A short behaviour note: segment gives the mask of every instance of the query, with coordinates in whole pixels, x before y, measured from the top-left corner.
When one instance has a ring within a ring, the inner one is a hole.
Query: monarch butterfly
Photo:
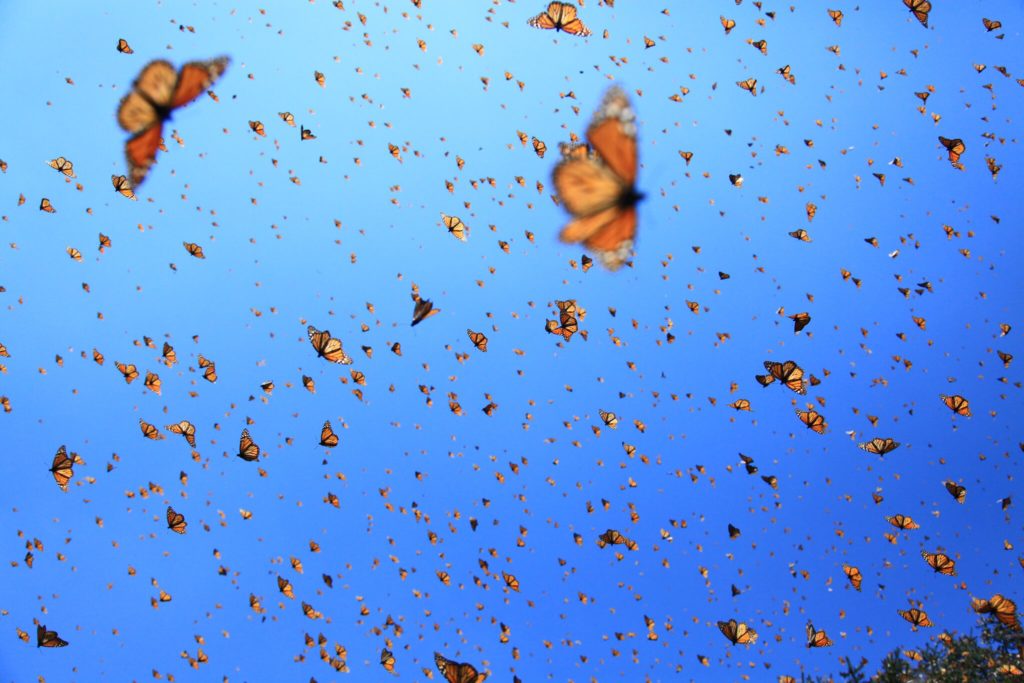
[[[320,331],[311,325],[307,327],[307,334],[310,342],[316,351],[318,356],[331,362],[348,365],[353,363],[352,358],[345,353],[342,347],[342,343],[339,339],[331,337],[329,330]]]
[[[824,647],[829,647],[834,644],[832,640],[828,638],[824,630],[819,631],[814,628],[813,624],[809,621],[806,626],[807,640],[807,648]]]
[[[829,16],[834,22],[837,26],[841,26],[844,15],[841,10],[836,10],[828,9],[827,12]]]
[[[187,525],[185,518],[182,514],[178,513],[169,505],[166,512],[167,528],[179,534],[185,534]]]
[[[183,420],[176,424],[166,426],[167,429],[173,433],[181,435],[185,438],[190,447],[195,448],[196,446],[195,434],[196,430],[193,424],[186,420]]]
[[[729,174],[728,178],[731,184],[736,187],[742,187],[744,180],[743,176],[740,174]]]
[[[302,383],[304,388],[311,393],[316,394],[315,381],[310,377],[302,374]]]
[[[139,377],[139,374],[135,365],[133,364],[125,364],[115,361],[115,366],[122,374],[126,383],[129,384]]]
[[[918,627],[931,627],[935,625],[929,619],[927,615],[923,610],[917,608],[913,608],[909,610],[897,610],[898,614],[912,625],[912,629],[916,631]]]
[[[47,162],[50,167],[70,178],[75,178],[76,176],[73,169],[73,163],[69,160],[63,157],[58,157]]]
[[[962,139],[958,138],[950,139],[942,136],[938,136],[938,140],[946,149],[948,153],[948,159],[953,166],[962,169],[962,165],[958,163],[961,155],[965,152],[966,147]]]
[[[279,117],[288,125],[295,128],[295,123],[294,116],[289,112],[279,112]]]
[[[940,397],[947,407],[955,413],[961,415],[971,418],[971,414],[968,400],[962,396],[958,395],[946,396],[948,395],[941,395]]]
[[[311,619],[319,619],[323,617],[322,613],[316,610],[309,604],[305,602],[302,602],[302,610],[305,616]]]
[[[446,572],[438,570],[436,574],[440,582],[446,586],[450,585],[451,581],[450,579],[450,575]]]
[[[188,105],[213,84],[224,72],[230,61],[227,57],[221,57],[210,61],[186,63],[177,73],[169,62],[162,60],[152,61],[143,68],[133,85],[132,91],[121,100],[117,114],[120,127],[132,135],[124,146],[128,167],[128,176],[133,187],[138,187],[144,180],[155,160],[157,151],[162,144],[163,123],[168,120],[175,109]]]
[[[144,386],[158,395],[161,395],[161,380],[157,374],[147,370]]]
[[[897,528],[903,530],[912,530],[920,528],[920,525],[908,516],[897,514],[897,515],[885,517],[886,521]]]
[[[884,455],[894,450],[899,447],[900,443],[890,438],[879,438],[877,437],[868,442],[858,444],[858,447],[867,452],[879,455]]]
[[[168,342],[164,342],[162,349],[162,357],[166,365],[169,367],[177,363],[177,358],[175,350]]]
[[[932,8],[929,0],[903,0],[906,7],[924,27],[928,28],[928,20],[929,14]]]
[[[751,95],[756,97],[757,93],[757,80],[753,78],[750,78],[743,81],[737,81],[736,85],[742,89],[751,93]]]
[[[516,592],[520,592],[519,580],[513,575],[502,571],[502,577],[509,589],[510,589]]]
[[[689,166],[691,161],[693,157],[693,151],[679,151],[680,156],[683,158],[686,165]]]
[[[456,216],[451,216],[441,213],[442,221],[445,226],[448,230],[450,234],[461,241],[466,241],[469,231],[469,227],[464,224],[461,219]]]
[[[441,312],[441,309],[434,308],[431,300],[419,298],[418,295],[414,295],[414,311],[411,326],[415,326],[424,320],[436,314]]]
[[[339,438],[333,430],[329,420],[324,423],[321,431],[320,444],[322,446],[330,448],[337,446],[339,442]]]
[[[991,20],[987,18],[982,18],[983,24],[987,31],[990,32],[997,30],[1002,27],[1001,21],[997,20]]]
[[[758,635],[756,631],[750,628],[745,623],[740,623],[731,618],[728,622],[722,621],[717,621],[717,626],[725,637],[733,644],[739,644],[748,645],[756,642]]]
[[[467,329],[467,334],[476,349],[482,352],[486,352],[487,350],[488,338],[482,333]]]
[[[947,491],[955,498],[958,503],[963,504],[965,501],[967,491],[966,488],[951,481],[945,481],[944,485]]]
[[[49,213],[56,213],[56,210],[49,199],[45,197],[41,199],[39,210]]]
[[[560,200],[573,218],[562,230],[559,238],[566,243],[581,242],[599,257],[604,265],[614,271],[627,260],[634,246],[637,218],[635,206],[643,197],[635,188],[638,162],[635,115],[624,92],[615,86],[607,92],[587,131],[587,141],[595,153],[582,157],[565,158],[555,167],[552,177]]]
[[[774,380],[778,380],[791,390],[801,395],[806,394],[805,384],[803,379],[804,375],[804,371],[793,360],[788,360],[782,363],[768,361],[764,361],[763,364],[769,375]],[[762,382],[765,387],[767,383]]]
[[[314,70],[314,79],[320,87],[325,87],[325,75],[321,72]]]
[[[304,126],[300,126],[300,140],[304,141],[316,139],[317,136],[309,129],[304,128]]]
[[[532,145],[536,154],[540,158],[544,158],[547,150],[546,144],[541,140],[533,136],[532,141]]]
[[[783,78],[794,86],[796,81],[794,76],[791,73],[791,66],[787,64],[780,68],[776,70],[776,73],[780,74]],[[812,146],[812,144],[808,144],[807,146]]]
[[[395,669],[396,660],[392,652],[386,648],[382,648],[380,656],[380,665],[389,673],[397,675],[394,669]]]
[[[196,258],[201,259],[206,259],[201,246],[195,243],[187,242],[187,241],[182,243],[188,254]]]
[[[294,599],[294,593],[292,584],[286,579],[278,575],[277,579],[278,591],[290,599]]]
[[[859,568],[851,565],[843,564],[842,567],[844,573],[855,590],[860,591],[863,578]]]
[[[264,124],[258,120],[249,120],[248,123],[251,130],[256,134],[262,137],[266,136]]]
[[[112,184],[116,192],[129,199],[134,200],[138,200],[132,188],[125,175],[112,175],[111,178]]]
[[[140,428],[144,437],[153,440],[158,440],[164,438],[163,436],[156,427],[140,418],[139,423]]]
[[[971,600],[973,610],[980,614],[994,614],[997,620],[1001,623],[1009,627],[1019,630],[1020,626],[1016,614],[1016,604],[1011,600],[999,594],[995,594],[989,600],[975,599]]]
[[[77,248],[71,247],[67,247],[66,250],[70,258],[78,262],[82,262],[82,256],[81,252]]]
[[[236,454],[242,459],[251,462],[259,459],[260,453],[260,449],[258,445],[254,443],[247,429],[243,429],[240,438],[239,452]]]
[[[605,425],[611,428],[616,428],[618,423],[618,419],[616,415],[611,412],[607,412],[599,409],[599,414],[601,418]]]
[[[60,638],[57,632],[47,630],[44,624],[37,624],[37,647],[64,647],[68,645],[68,642]]]
[[[768,45],[766,40],[759,40],[751,43],[751,45],[760,51],[763,55],[767,55],[768,51]]]
[[[811,316],[806,312],[801,312],[788,316],[794,323],[794,333],[797,333],[803,330],[811,321]]]
[[[732,408],[738,411],[751,411],[751,405],[749,400],[745,399],[737,399],[737,400],[727,405]]]
[[[130,46],[126,40],[121,37],[118,42],[116,47],[118,51],[124,54],[133,54],[134,50]]]
[[[731,31],[736,26],[736,22],[732,19],[727,18],[723,16],[720,16],[720,21],[726,35],[728,35]]]
[[[949,576],[956,576],[955,563],[950,557],[943,553],[929,553],[922,550],[921,556],[933,570],[937,573]]]
[[[475,667],[467,663],[461,663],[450,660],[439,653],[435,651],[434,656],[435,665],[448,683],[483,683],[486,679],[488,675],[485,673],[479,673]]]
[[[811,409],[812,410],[804,411],[797,410],[796,413],[799,418],[805,425],[809,429],[818,434],[824,434],[827,429],[827,425],[824,416]]]
[[[794,238],[804,242],[811,242],[813,241],[809,234],[806,230],[801,228],[794,231],[788,233],[788,235]]]
[[[577,7],[571,3],[559,2],[550,2],[545,11],[528,20],[528,25],[537,28],[561,31],[577,36],[584,37],[591,35],[590,31],[577,16]]]
[[[73,466],[75,462],[73,458],[68,456],[64,445],[61,445],[54,457],[49,471],[51,472],[55,481],[62,491],[67,491],[69,482],[73,476]]]

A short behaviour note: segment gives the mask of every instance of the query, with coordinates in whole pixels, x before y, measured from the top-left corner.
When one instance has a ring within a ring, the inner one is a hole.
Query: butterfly
[[[743,81],[737,81],[736,85],[742,89],[751,93],[751,95],[756,97],[757,93],[757,80],[753,78],[750,78]]]
[[[461,219],[455,216],[451,216],[441,213],[442,221],[445,226],[448,230],[450,234],[461,241],[466,241],[470,229],[463,223]]]
[[[320,445],[329,448],[337,446],[339,442],[339,438],[333,430],[329,420],[324,423],[321,432]]]
[[[637,221],[636,205],[643,197],[635,188],[638,162],[635,115],[624,92],[613,86],[607,92],[586,133],[587,142],[595,153],[564,158],[554,169],[552,178],[559,198],[573,218],[563,229],[560,235],[561,241],[568,243],[580,242],[597,255],[605,266],[613,271],[624,264],[631,254],[635,241]]]
[[[794,323],[794,332],[797,333],[803,330],[811,321],[811,316],[806,312],[801,312],[788,316]]]
[[[50,470],[58,486],[64,491],[68,491],[68,484],[73,476],[74,459],[68,456],[65,446],[61,445],[54,457]]]
[[[411,326],[415,326],[426,319],[441,312],[441,309],[434,308],[432,302],[427,299],[421,299],[418,295],[414,295],[414,311]]]
[[[559,2],[550,2],[545,11],[528,20],[528,24],[532,27],[566,32],[572,35],[584,37],[591,35],[590,31],[577,16],[577,7],[571,3]]]
[[[486,352],[487,350],[488,338],[482,333],[467,329],[467,334],[476,349],[482,352]]]
[[[47,162],[50,167],[70,178],[75,178],[76,176],[73,169],[73,163],[69,160],[63,157],[58,157]]]
[[[286,579],[278,575],[277,579],[278,591],[290,599],[294,599],[294,592],[292,584]]]
[[[397,675],[395,669],[396,660],[392,652],[386,648],[382,648],[380,656],[380,665],[389,673]]]
[[[909,610],[897,610],[898,614],[912,625],[913,630],[916,631],[918,627],[930,627],[935,625],[929,619],[926,613],[922,609],[914,608]]]
[[[185,518],[182,514],[178,513],[169,505],[166,512],[167,528],[179,534],[185,534],[187,525]]]
[[[68,645],[68,642],[60,638],[57,632],[47,630],[44,624],[37,624],[37,647],[64,647]]]
[[[827,12],[829,16],[834,22],[837,26],[841,26],[844,15],[841,10],[836,10],[828,9]]]
[[[607,412],[599,409],[599,415],[605,425],[613,429],[617,427],[618,423],[618,419],[616,415],[611,412]]]
[[[144,382],[144,386],[158,395],[161,395],[161,386],[162,382],[157,374],[147,370]]]
[[[126,40],[120,37],[116,46],[118,51],[124,54],[133,54],[134,51]]]
[[[732,19],[727,18],[723,16],[720,16],[720,20],[723,28],[726,35],[728,35],[731,31],[736,26],[736,22]]]
[[[900,443],[890,438],[879,438],[877,437],[868,442],[858,444],[858,447],[867,452],[879,455],[884,455],[894,450],[899,447]]]
[[[804,423],[807,428],[812,430],[818,434],[824,434],[827,429],[827,425],[824,416],[811,409],[807,411],[801,411],[797,410],[796,413],[800,420]]]
[[[155,160],[157,151],[162,144],[163,125],[177,108],[188,105],[206,90],[223,74],[229,63],[227,56],[204,62],[189,62],[176,72],[171,64],[163,60],[152,61],[143,68],[133,85],[132,91],[121,100],[117,114],[120,127],[132,135],[125,145],[129,179],[133,187],[138,187],[144,180]]]
[[[181,435],[185,438],[190,447],[195,448],[196,444],[195,436],[196,430],[193,424],[186,420],[183,420],[176,424],[166,426],[167,429],[173,433]]]
[[[832,640],[828,638],[824,630],[816,630],[811,622],[808,622],[806,626],[807,640],[807,648],[824,647],[829,647],[834,644]]]
[[[323,358],[331,362],[348,365],[353,363],[352,358],[346,354],[339,339],[331,337],[328,330],[320,331],[311,325],[307,329],[308,338],[313,347],[316,351],[318,356]]]
[[[958,164],[961,156],[965,151],[966,147],[962,139],[958,138],[950,139],[942,136],[938,136],[938,140],[948,152],[948,159],[953,166],[962,169],[962,165]]]
[[[461,663],[450,660],[435,651],[434,656],[435,665],[448,683],[483,683],[486,679],[488,675],[485,673],[479,673],[475,667],[467,663]]]
[[[747,645],[756,642],[758,635],[756,631],[750,628],[745,623],[740,623],[731,618],[728,622],[722,621],[717,621],[717,626],[725,637],[733,644],[740,644]]]
[[[188,254],[198,259],[205,259],[205,256],[202,247],[198,244],[185,241],[183,244]]]
[[[122,175],[112,175],[111,178],[114,189],[117,192],[131,200],[138,200],[131,185],[128,181],[126,176]]]
[[[1009,627],[1019,630],[1020,625],[1016,615],[1016,604],[1011,600],[999,594],[995,594],[989,600],[975,599],[972,598],[971,604],[974,611],[980,614],[994,614],[999,622]]]
[[[944,485],[947,491],[955,498],[958,503],[963,504],[965,501],[967,492],[966,488],[951,481],[945,481]]]
[[[858,567],[845,564],[842,567],[844,573],[855,590],[860,591],[863,577]]]
[[[520,592],[520,587],[518,579],[513,575],[502,571],[502,577],[509,589],[516,592]]]
[[[997,30],[1002,27],[1001,21],[997,20],[991,20],[987,18],[982,18],[983,24],[987,31],[990,32]]]
[[[156,427],[140,418],[139,421],[140,428],[144,437],[149,439],[156,440],[164,438],[163,436]]]
[[[906,7],[924,27],[928,28],[928,20],[929,14],[932,8],[931,3],[927,0],[903,0]]]
[[[892,516],[888,516],[885,518],[887,522],[899,529],[904,530],[912,530],[920,528],[919,524],[915,522],[912,518],[901,514],[899,514]]]
[[[216,371],[215,363],[206,358],[200,354],[198,358],[198,363],[200,368],[204,368],[203,378],[212,383],[216,382],[218,378]]]
[[[254,443],[247,429],[243,429],[240,438],[240,442],[238,456],[242,459],[250,462],[258,460],[260,455],[260,449],[258,445]]]
[[[39,210],[49,213],[56,213],[56,210],[49,199],[45,197],[41,199]]]
[[[784,383],[787,388],[801,395],[806,394],[805,383],[803,379],[804,371],[793,360],[788,360],[782,363],[766,361],[763,364],[769,375],[756,375],[755,379],[764,387],[776,380]]]
[[[956,576],[955,563],[950,557],[943,553],[929,553],[922,550],[921,556],[933,570],[937,573],[949,576]]]

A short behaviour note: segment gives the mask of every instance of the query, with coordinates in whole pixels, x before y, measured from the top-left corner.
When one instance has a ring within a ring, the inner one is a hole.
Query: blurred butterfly
[[[53,459],[50,470],[58,486],[64,491],[68,491],[68,484],[73,476],[73,470],[74,460],[68,456],[64,445],[61,445],[58,450]]]
[[[56,210],[49,199],[44,197],[40,203],[40,210],[49,213],[56,213]]]
[[[591,35],[590,31],[577,16],[577,7],[571,3],[561,2],[550,2],[545,11],[528,20],[529,25],[536,28],[561,31],[574,35],[584,37]]]
[[[991,20],[987,18],[982,18],[983,24],[987,31],[990,32],[997,30],[1002,27],[1001,21],[997,20]]]
[[[313,347],[316,351],[318,356],[333,363],[346,364],[352,364],[353,360],[345,352],[339,339],[331,337],[328,330],[320,331],[311,325],[307,329],[308,338]]]
[[[133,364],[125,364],[115,361],[115,365],[122,374],[126,383],[129,384],[139,377],[139,374],[135,365]]]
[[[1016,630],[1020,630],[1020,626],[1016,613],[1017,608],[1015,603],[1011,600],[999,594],[995,594],[989,600],[975,599],[971,600],[973,610],[980,614],[994,614],[997,620],[1001,623]]]
[[[958,503],[963,504],[965,501],[967,491],[966,488],[951,481],[945,481],[944,485],[946,489],[955,499]]]
[[[333,447],[337,446],[339,442],[339,438],[333,430],[329,420],[324,423],[321,432],[320,445],[326,447]]]
[[[720,21],[726,34],[727,36],[736,25],[736,22],[732,19],[727,18],[723,16],[720,16]]]
[[[962,396],[958,395],[946,396],[948,395],[941,395],[940,397],[946,406],[955,413],[964,416],[971,417],[971,414],[968,400]]]
[[[380,663],[384,670],[392,674],[397,675],[395,668],[396,660],[392,652],[386,648],[382,648],[380,656]]]
[[[167,528],[179,534],[185,534],[187,525],[185,518],[182,514],[178,513],[169,505],[166,512]]]
[[[737,81],[736,84],[737,86],[746,91],[751,93],[751,95],[756,97],[757,93],[757,80],[753,78],[750,78],[743,81]]]
[[[581,242],[599,257],[605,266],[613,271],[624,264],[631,254],[635,241],[637,222],[636,205],[643,197],[635,188],[638,162],[635,115],[624,92],[613,86],[606,94],[587,131],[587,141],[595,154],[587,156],[563,158],[553,171],[553,180],[559,198],[573,218],[562,230],[559,238],[566,243]]]
[[[153,440],[158,440],[164,438],[163,436],[156,427],[140,418],[139,421],[140,428],[144,437]]]
[[[931,3],[927,0],[902,0],[908,9],[923,26],[927,28],[929,14],[932,8]]]
[[[833,645],[833,641],[827,637],[825,631],[821,630],[816,630],[811,622],[808,622],[806,626],[807,640],[807,648],[828,647]]]
[[[436,309],[430,300],[421,298],[417,295],[414,295],[414,311],[411,326],[415,326],[426,319],[441,312],[441,309]]]
[[[461,241],[466,241],[470,229],[463,223],[461,219],[456,216],[451,216],[441,213],[442,221],[445,226],[451,235]]]
[[[138,200],[126,176],[122,175],[112,175],[111,178],[115,191],[132,200]]]
[[[132,91],[121,100],[117,114],[119,126],[132,135],[124,147],[128,165],[128,176],[132,186],[137,187],[142,183],[155,160],[157,151],[161,147],[163,125],[171,116],[174,110],[193,102],[220,77],[229,64],[227,56],[204,62],[189,62],[176,72],[171,64],[163,60],[155,60],[145,66],[134,83]]]
[[[188,254],[198,259],[205,259],[205,255],[201,246],[195,243],[187,242],[182,242]]]
[[[167,429],[173,433],[181,435],[185,438],[190,447],[195,448],[196,444],[195,436],[196,430],[193,424],[186,420],[183,420],[176,424],[166,426]]]
[[[794,323],[794,332],[797,333],[803,330],[811,321],[811,316],[806,312],[801,312],[788,316]]]
[[[912,530],[920,528],[919,524],[915,522],[912,518],[901,514],[885,517],[887,522],[899,529],[904,530]]]
[[[863,577],[858,567],[845,564],[842,567],[844,573],[855,590],[860,591]]]
[[[725,637],[733,644],[740,644],[747,645],[756,642],[758,636],[757,632],[750,628],[745,623],[738,623],[735,619],[731,619],[727,622],[723,621],[717,621],[717,626]]]
[[[955,563],[950,557],[943,553],[929,553],[922,550],[921,556],[933,570],[937,573],[949,576],[956,576]]]
[[[58,647],[64,647],[68,645],[68,642],[60,638],[57,632],[47,630],[44,624],[37,624],[37,647],[45,647],[49,648]]]
[[[836,10],[828,9],[827,12],[829,16],[834,22],[837,26],[841,26],[844,15],[841,10]]]
[[[445,678],[448,683],[483,683],[487,677],[487,673],[479,673],[475,667],[467,663],[459,663],[448,659],[439,653],[435,652],[434,657],[435,664],[437,668]]]
[[[254,443],[247,429],[243,429],[240,439],[239,452],[236,454],[242,459],[250,462],[258,460],[260,455],[260,450],[258,445]]]
[[[215,363],[200,354],[198,360],[199,367],[204,369],[203,378],[212,383],[216,382],[218,378],[216,371]]]

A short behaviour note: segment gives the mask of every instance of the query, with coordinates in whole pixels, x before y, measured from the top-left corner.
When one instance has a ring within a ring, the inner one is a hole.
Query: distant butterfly
[[[532,27],[566,32],[572,35],[584,37],[591,35],[590,31],[577,16],[577,7],[571,3],[561,2],[550,2],[545,11],[528,20],[528,24]]]
[[[727,18],[723,16],[720,16],[720,21],[724,30],[727,36],[736,25],[736,22],[732,19]]]
[[[811,316],[805,312],[801,312],[788,316],[794,323],[794,332],[797,333],[803,330],[811,321]]]
[[[68,484],[73,476],[73,471],[74,459],[68,456],[64,445],[61,445],[54,457],[50,470],[58,486],[64,491],[68,491]]]
[[[475,667],[467,663],[459,663],[448,659],[439,653],[435,652],[434,657],[435,665],[448,683],[483,683],[487,677],[487,673],[479,673]]]
[[[181,535],[186,533],[187,523],[184,516],[177,512],[169,505],[166,512],[167,528]]]
[[[953,166],[962,169],[962,165],[958,164],[961,156],[965,151],[966,147],[962,139],[958,138],[950,139],[942,136],[938,136],[939,141],[947,151],[948,155],[948,159]]]
[[[135,50],[133,50],[125,39],[122,38],[118,40],[117,47],[118,51],[124,54],[133,54]]]
[[[967,492],[966,488],[951,481],[945,481],[944,485],[947,491],[955,498],[956,502],[963,504],[965,501]]]
[[[156,427],[140,418],[139,421],[140,428],[144,437],[153,440],[158,440],[164,438],[163,436]]]
[[[60,638],[57,632],[47,630],[44,624],[37,624],[37,647],[58,648],[68,646],[68,642]]]
[[[260,455],[260,449],[258,445],[254,443],[247,429],[243,429],[240,439],[239,452],[236,454],[242,459],[250,462],[258,460]]]
[[[636,205],[643,197],[635,188],[638,162],[635,115],[624,92],[613,86],[606,94],[587,131],[587,141],[595,154],[565,158],[553,170],[553,180],[559,198],[573,218],[562,230],[559,238],[566,243],[581,242],[599,257],[605,266],[614,270],[624,264],[631,254],[635,242],[637,222]]]
[[[346,354],[339,339],[331,337],[328,330],[320,331],[311,325],[307,327],[307,334],[310,342],[316,351],[318,356],[333,363],[346,364],[353,364],[352,358]]]
[[[73,163],[69,160],[63,157],[58,157],[47,162],[50,167],[70,178],[76,178],[73,168]]]
[[[737,622],[736,620],[731,619],[727,622],[723,621],[717,621],[717,626],[725,637],[733,644],[739,644],[748,645],[756,642],[758,636],[757,632],[747,626],[746,624]]]
[[[117,114],[118,122],[122,129],[133,135],[124,146],[128,165],[128,176],[132,186],[137,187],[142,183],[156,158],[156,154],[162,143],[163,124],[170,118],[174,110],[187,105],[194,101],[220,77],[229,64],[229,58],[222,57],[206,62],[189,62],[176,72],[171,64],[163,60],[155,60],[145,66],[134,83],[132,91],[121,100]]]
[[[987,18],[982,18],[983,24],[987,31],[990,32],[997,30],[1002,27],[1001,21],[997,20],[991,20]]]
[[[751,95],[756,97],[757,93],[757,80],[753,78],[750,78],[743,81],[737,81],[736,84],[737,86],[746,91],[751,93]]]
[[[887,516],[885,519],[892,525],[901,530],[912,530],[920,528],[919,524],[915,522],[912,518],[901,514],[891,516]]]

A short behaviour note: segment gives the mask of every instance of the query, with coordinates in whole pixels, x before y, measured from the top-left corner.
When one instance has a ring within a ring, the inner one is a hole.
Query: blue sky
[[[255,7],[21,3],[0,8],[4,91],[17,95],[0,112],[0,233],[0,341],[9,352],[0,386],[12,409],[0,415],[7,455],[0,462],[7,533],[0,535],[9,589],[0,603],[0,680],[135,680],[335,680],[304,633],[344,646],[353,680],[382,680],[381,647],[393,650],[401,679],[426,681],[435,650],[489,672],[492,680],[773,680],[780,674],[836,672],[841,657],[878,659],[894,647],[921,647],[932,632],[971,628],[970,596],[1019,598],[1021,523],[998,500],[1016,492],[1023,417],[1017,361],[1005,369],[996,351],[1020,355],[1020,169],[1019,3],[937,2],[926,30],[897,1],[828,5],[846,14],[837,27],[820,4],[587,3],[579,11],[594,35],[584,40],[527,26],[544,2],[345,2],[343,11],[323,1]],[[574,269],[584,250],[556,241],[567,214],[551,198],[558,143],[580,135],[612,82],[628,92],[639,119],[641,204],[635,263],[617,272]],[[186,61],[230,56],[232,64],[213,89],[165,125],[166,146],[133,203],[111,191],[108,176],[125,172],[116,105],[148,60]],[[823,381],[804,397],[754,382],[765,360],[792,360]],[[347,368],[317,359],[305,336],[309,323],[341,339],[368,382],[359,401]],[[543,329],[558,300],[572,298],[586,310],[581,335],[561,345]],[[186,419],[196,424],[198,461],[182,438],[142,439],[139,418],[161,427]],[[84,459],[65,494],[47,471],[60,444]],[[162,396],[123,382],[115,360],[160,373]],[[734,617],[760,632],[755,646],[730,646],[714,624]],[[34,636],[36,619],[71,643],[59,651],[20,641],[15,628]],[[942,549],[957,559],[957,578],[934,575],[918,555]],[[914,633],[895,611],[920,600],[937,627]],[[792,414],[812,402],[829,418],[827,435],[809,433]],[[594,541],[610,527],[639,543],[620,560]],[[411,329],[413,282],[442,312]],[[908,514],[923,526],[888,543],[885,515]],[[234,457],[244,427],[267,454],[258,464]],[[963,173],[951,167],[936,136],[964,139]],[[808,618],[836,642],[826,650],[803,647]],[[903,444],[882,459],[856,447],[877,435]],[[465,244],[447,235],[440,213],[460,216],[471,229]],[[952,417],[939,394],[966,395],[974,417]],[[187,535],[169,533],[163,518],[169,504],[189,519]],[[67,182],[44,162],[62,155],[74,162],[77,179]],[[328,418],[342,441],[330,454],[316,444]],[[277,116],[285,110],[318,137],[305,142]],[[519,143],[517,130],[546,141],[545,159]],[[848,588],[842,563],[862,569],[863,592]],[[193,671],[181,651],[196,655],[198,636],[210,661]],[[216,361],[217,383],[202,380],[198,354]],[[466,328],[487,333],[488,353],[473,351]],[[968,487],[964,506],[945,493],[945,479]],[[814,319],[800,335],[786,316],[802,310]],[[733,84],[753,76],[764,89],[754,98]],[[180,360],[170,369],[158,360],[165,340]],[[24,565],[25,541],[40,540],[31,570]],[[277,592],[277,575],[294,584],[295,601]],[[200,243],[206,260],[191,259],[181,242]],[[599,409],[618,414],[617,430],[601,425]],[[760,472],[747,476],[738,453],[753,456]],[[751,400],[753,413],[727,408],[737,397]],[[456,393],[466,415],[449,412],[448,392]],[[520,593],[505,589],[502,571],[518,577]],[[986,33],[981,17],[1002,20],[1003,30]],[[262,120],[268,136],[254,136],[247,121]],[[786,234],[801,227],[814,239],[806,244]],[[915,93],[934,87],[922,114]],[[249,594],[260,596],[265,615],[249,609]],[[789,63],[795,86],[774,72]],[[764,57],[746,39],[769,41]],[[302,600],[324,615],[304,618]],[[150,607],[162,588],[173,600]],[[985,156],[1003,166],[994,180]],[[725,36],[720,15],[738,24]],[[758,475],[778,476],[775,492]],[[114,243],[100,254],[99,232]]]

